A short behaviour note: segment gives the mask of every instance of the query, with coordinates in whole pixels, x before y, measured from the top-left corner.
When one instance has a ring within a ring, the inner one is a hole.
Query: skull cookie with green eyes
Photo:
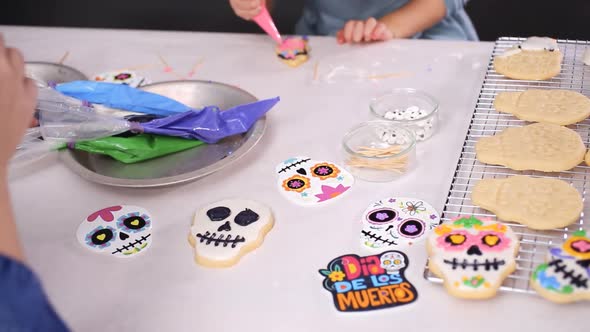
[[[98,253],[105,254],[120,258],[127,257],[131,257],[144,252],[150,247],[152,239],[151,233],[152,227],[152,219],[148,211],[140,207],[123,205],[121,206],[111,206],[95,212],[88,216],[79,226],[77,232],[77,238],[81,245],[90,250]]]
[[[199,210],[196,214],[189,235],[189,242],[194,249],[196,263],[212,267],[228,267],[237,263],[243,255],[259,247],[263,242],[265,236],[272,229],[274,222],[271,210],[266,206],[255,201],[235,199],[229,199],[210,204]]]

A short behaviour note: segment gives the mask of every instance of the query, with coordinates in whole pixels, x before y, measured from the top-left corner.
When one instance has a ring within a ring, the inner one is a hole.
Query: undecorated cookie
[[[446,222],[435,228],[428,238],[427,247],[429,255],[429,270],[444,280],[444,286],[451,295],[462,298],[473,299],[483,299],[495,296],[504,279],[514,271],[516,267],[515,257],[518,251],[519,245],[518,238],[509,226],[490,220],[482,220],[473,217],[462,217],[450,222]]]
[[[565,181],[551,178],[534,178],[526,176],[513,176],[505,179],[483,179],[476,184],[472,192],[472,200],[474,204],[494,213],[502,220],[516,222],[527,226],[532,229],[543,230],[565,227],[579,220],[583,207],[582,197],[577,190]]]
[[[500,165],[516,170],[535,170],[547,172],[565,171],[573,168],[583,161],[586,150],[585,146],[579,134],[572,130],[555,124],[536,123],[522,127],[507,128],[495,136],[480,138],[475,147],[477,160],[485,164]]]
[[[565,303],[586,300],[590,300],[590,240],[585,231],[577,231],[560,247],[554,247],[549,250],[548,258],[546,262],[537,266],[532,275],[530,283],[539,295],[549,300],[560,303]]]
[[[276,53],[280,60],[288,65],[292,67],[296,67],[307,61],[309,56],[308,38],[304,36],[305,37],[291,37],[284,39],[283,43],[276,48]]]
[[[262,245],[264,238],[274,225],[274,221],[271,210],[266,206],[255,201],[236,199],[225,200],[210,204],[199,210],[196,214],[190,230],[189,242],[194,249],[195,259],[198,264],[211,267],[228,267],[237,263],[241,257]]]
[[[501,92],[495,97],[494,106],[497,111],[512,114],[522,120],[536,122],[551,123],[561,125],[569,125],[585,120],[590,114],[590,99],[578,92],[566,90],[549,90],[532,89],[522,92]]]
[[[559,74],[561,70],[561,64],[563,56],[558,47],[556,40],[545,37],[530,37],[520,45],[510,48],[502,54],[495,57],[494,62],[494,69],[499,73],[512,79],[529,80],[547,80]]]
[[[586,153],[585,157],[585,161],[586,165],[590,166],[590,150]]]

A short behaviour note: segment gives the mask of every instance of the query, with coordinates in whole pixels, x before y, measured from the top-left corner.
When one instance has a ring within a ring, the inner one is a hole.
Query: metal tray
[[[569,171],[552,173],[547,173],[536,171],[515,171],[505,167],[483,164],[476,160],[475,145],[479,138],[494,135],[509,127],[526,125],[527,122],[520,120],[509,114],[496,112],[493,105],[494,98],[500,91],[522,91],[533,88],[550,89],[566,89],[579,92],[590,97],[590,67],[583,64],[583,52],[590,47],[590,41],[557,40],[564,57],[560,74],[550,80],[542,81],[512,80],[496,73],[493,67],[493,59],[507,49],[522,42],[523,38],[504,37],[497,40],[493,51],[478,99],[458,162],[441,219],[447,221],[463,215],[472,215],[498,219],[495,215],[474,205],[471,199],[471,192],[474,186],[482,178],[505,178],[512,175],[521,174],[536,177],[558,178],[571,184],[581,193],[586,203],[590,197],[590,167],[582,164]],[[545,231],[537,231],[520,224],[507,222],[517,235],[520,241],[520,248],[516,258],[517,270],[505,279],[499,290],[535,294],[529,283],[532,273],[537,265],[544,262],[550,246],[559,245],[574,232],[589,227],[585,217],[590,213],[587,205],[578,222],[564,228]],[[578,132],[587,146],[590,142],[590,118],[568,127]],[[423,275],[426,279],[436,283],[443,281],[428,270],[428,261]]]
[[[87,80],[87,76],[76,69],[61,64],[45,62],[27,62],[25,65],[25,72],[26,76],[40,82],[46,84],[53,83],[57,84],[79,80]]]
[[[226,138],[216,144],[203,145],[198,147],[163,157],[134,164],[124,164],[106,156],[74,150],[70,150],[60,153],[62,161],[73,171],[84,178],[97,183],[113,186],[124,187],[160,187],[193,181],[220,170],[237,160],[251,150],[261,138],[265,130],[267,120],[263,117],[257,121],[247,133]],[[209,81],[172,81],[146,85],[140,89],[167,96],[194,108],[200,108],[210,105],[218,105],[222,110],[241,104],[255,102],[257,98],[245,91],[233,86]]]

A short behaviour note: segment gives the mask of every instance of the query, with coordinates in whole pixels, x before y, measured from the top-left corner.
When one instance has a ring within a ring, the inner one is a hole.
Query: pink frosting
[[[297,49],[304,49],[305,47],[305,43],[304,39],[300,38],[289,38],[284,40],[282,44],[279,46],[279,50],[283,51]]]

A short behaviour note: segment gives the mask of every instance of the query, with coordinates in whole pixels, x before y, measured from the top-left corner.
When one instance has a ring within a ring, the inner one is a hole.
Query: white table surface
[[[0,26],[8,44],[22,49],[27,61],[57,61],[69,50],[65,63],[89,75],[113,69],[140,66],[140,72],[155,82],[176,79],[175,74],[164,72],[158,58],[159,53],[179,75],[186,75],[201,57],[204,61],[193,78],[219,81],[236,85],[262,98],[279,95],[282,100],[269,114],[267,131],[259,144],[247,156],[220,172],[189,184],[160,189],[122,189],[97,185],[78,177],[52,158],[26,173],[11,178],[11,188],[17,221],[28,260],[40,277],[52,302],[65,320],[76,331],[360,331],[364,330],[519,331],[582,331],[588,312],[588,304],[559,306],[532,295],[502,293],[492,300],[477,302],[454,299],[440,285],[427,282],[422,276],[426,255],[423,243],[404,249],[411,261],[405,275],[419,291],[419,300],[407,306],[362,313],[338,313],[334,307],[331,294],[322,288],[322,277],[316,272],[334,258],[346,253],[369,254],[359,246],[360,215],[371,201],[395,195],[421,198],[442,209],[493,44],[486,43],[401,40],[367,46],[338,46],[333,38],[311,37],[312,61],[294,70],[276,61],[271,40],[263,35],[9,27]],[[414,87],[428,92],[440,101],[441,128],[434,137],[418,146],[418,166],[413,172],[394,182],[380,184],[358,181],[349,193],[333,204],[314,208],[296,207],[277,193],[273,171],[276,164],[295,154],[341,162],[340,141],[347,129],[369,118],[368,99],[392,87]],[[186,239],[193,212],[203,204],[230,197],[254,198],[271,206],[277,222],[261,247],[243,258],[236,266],[226,269],[211,269],[196,265]],[[132,204],[148,208],[154,216],[154,242],[150,250],[135,259],[119,260],[94,254],[80,247],[75,236],[76,227],[90,212],[116,204]],[[311,83],[314,60],[323,63],[345,58],[352,63],[375,59],[374,66],[405,72],[406,76],[362,83]]]

